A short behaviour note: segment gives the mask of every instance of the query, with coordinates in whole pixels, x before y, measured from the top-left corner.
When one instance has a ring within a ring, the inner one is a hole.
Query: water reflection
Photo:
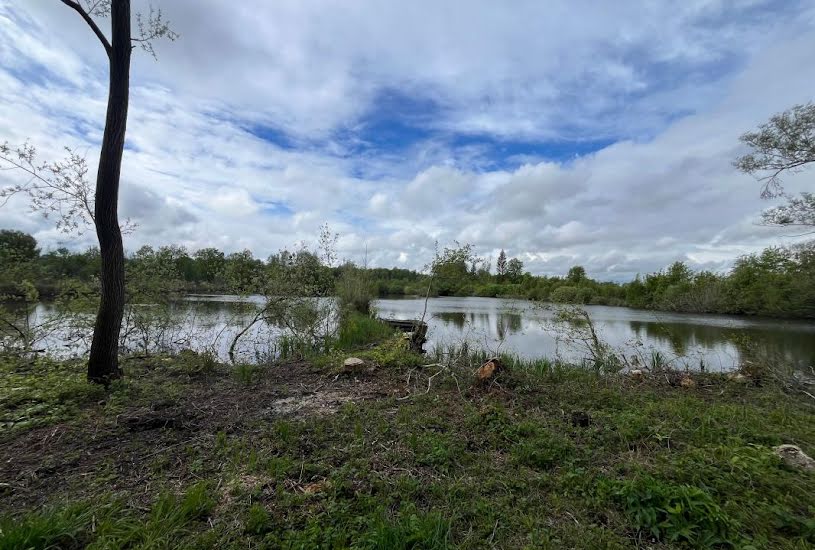
[[[459,329],[463,329],[467,321],[467,316],[464,312],[456,311],[455,312],[441,311],[433,314],[433,317],[440,320],[446,324],[450,324]]]
[[[789,362],[803,368],[815,364],[815,323],[745,318],[716,315],[676,314],[588,305],[588,310],[602,338],[628,356],[632,353],[650,356],[651,351],[658,351],[675,364],[698,368],[700,364],[714,370],[730,370],[746,357],[757,353]],[[482,298],[439,298],[428,301],[428,315],[430,326],[430,346],[456,343],[466,339],[478,344],[512,351],[526,357],[559,355],[566,359],[575,359],[575,352],[558,339],[551,329],[554,311],[525,301]],[[422,313],[425,300],[398,299],[378,301],[377,308],[383,317],[408,318]]]
[[[702,364],[713,370],[729,370],[746,358],[760,356],[779,358],[803,368],[815,364],[815,323],[743,318],[714,315],[669,314],[589,305],[587,309],[602,339],[628,356],[635,353],[647,356],[653,351],[658,351],[676,364],[697,367]],[[553,311],[527,301],[484,298],[437,298],[428,300],[426,318],[430,326],[428,347],[467,342],[494,350],[510,351],[526,357],[559,356],[567,360],[579,360],[580,356],[552,332]],[[224,359],[234,335],[250,322],[262,298],[256,297],[244,301],[228,296],[200,296],[173,304],[168,312],[171,320],[158,336],[134,330],[129,335],[128,347],[150,346],[154,349],[176,350],[182,347],[214,350]],[[238,358],[247,361],[258,361],[274,355],[281,328],[274,322],[253,327],[238,349]],[[64,355],[85,353],[88,342],[90,312],[85,316],[86,328],[80,327],[82,319],[48,335],[39,345]],[[380,316],[405,319],[421,317],[425,306],[424,299],[378,300],[375,306]],[[61,315],[59,308],[52,304],[39,304],[28,320],[34,325]],[[152,306],[133,306],[133,312],[149,312]]]

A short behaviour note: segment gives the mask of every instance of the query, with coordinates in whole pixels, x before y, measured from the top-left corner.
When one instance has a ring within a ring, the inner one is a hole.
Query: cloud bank
[[[232,251],[248,248],[261,258],[301,240],[313,240],[324,221],[340,234],[340,256],[379,266],[421,267],[431,258],[434,243],[469,242],[480,255],[496,257],[501,248],[522,259],[532,273],[561,274],[576,263],[600,279],[626,279],[683,258],[697,268],[726,269],[736,256],[790,240],[785,233],[754,225],[762,207],[755,181],[734,171],[730,161],[741,152],[737,136],[792,104],[814,100],[810,68],[815,60],[815,9],[809,2],[777,1],[622,2],[599,7],[595,2],[518,2],[509,7],[489,1],[388,3],[369,1],[352,2],[176,0],[160,3],[181,39],[157,45],[158,63],[148,56],[134,55],[131,106],[122,182],[121,211],[140,225],[126,240],[126,248],[174,243],[193,248],[213,246]],[[45,158],[59,158],[63,144],[85,152],[94,165],[104,120],[106,76],[104,53],[76,14],[53,0],[0,5],[0,139],[15,144],[30,140]],[[45,247],[93,245],[92,233],[68,240],[17,199],[0,210],[0,226],[30,231]],[[788,178],[790,190],[811,188],[812,172]],[[0,171],[0,186],[20,175]]]

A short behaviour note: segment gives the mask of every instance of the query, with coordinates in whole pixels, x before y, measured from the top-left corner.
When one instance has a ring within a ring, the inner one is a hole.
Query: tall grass
[[[466,343],[443,346],[439,344],[433,348],[429,355],[430,361],[454,366],[476,368],[495,356],[492,352],[479,348],[473,348]],[[562,364],[545,357],[531,359],[523,357],[515,353],[499,353],[498,358],[504,367],[512,370],[541,375],[549,374],[563,366]]]
[[[342,350],[350,350],[357,349],[384,341],[393,336],[396,332],[392,328],[378,320],[369,316],[356,313],[351,313],[344,316],[341,322],[338,332],[335,347]]]
[[[355,312],[366,316],[372,313],[371,303],[377,296],[377,287],[371,275],[368,271],[352,265],[343,266],[340,276],[335,285],[335,293],[341,309],[344,314]]]

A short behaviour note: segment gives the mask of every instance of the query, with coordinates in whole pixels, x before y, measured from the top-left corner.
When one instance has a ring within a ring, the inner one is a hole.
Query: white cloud
[[[159,62],[136,56],[122,188],[122,211],[141,225],[125,244],[130,251],[143,244],[181,243],[191,248],[214,246],[230,251],[250,247],[259,258],[304,239],[313,239],[323,221],[342,233],[340,255],[375,265],[421,267],[429,260],[435,243],[472,242],[485,257],[502,248],[522,258],[533,272],[562,273],[572,264],[583,263],[593,276],[623,279],[683,258],[699,266],[723,268],[737,255],[789,240],[752,222],[763,207],[756,184],[731,168],[741,133],[794,103],[813,99],[809,68],[815,60],[815,9],[805,3],[741,2],[639,3],[518,2],[512,9],[495,2],[334,3],[328,2],[227,2],[180,0],[161,4],[181,34],[180,41],[159,46]],[[74,13],[49,0],[36,0],[22,5],[0,7],[0,139],[18,143],[30,137],[46,158],[56,158],[65,143],[86,152],[94,163],[102,126],[106,97],[103,55]],[[357,155],[353,130],[385,89],[429,101],[429,117],[420,116],[420,126],[430,133],[403,148],[364,149]],[[504,148],[502,139],[556,139],[566,136],[586,141],[615,138],[617,142],[595,153],[563,162],[541,153],[506,151],[507,159],[525,158],[522,164],[487,162]],[[65,240],[18,201],[0,211],[0,224],[32,232],[47,248]],[[470,132],[486,133],[497,145],[451,145],[449,138]],[[289,143],[275,135],[266,140],[253,123],[287,131]],[[791,191],[811,185],[811,172],[788,179]],[[0,184],[19,175],[3,171]],[[75,246],[93,243],[87,234]]]

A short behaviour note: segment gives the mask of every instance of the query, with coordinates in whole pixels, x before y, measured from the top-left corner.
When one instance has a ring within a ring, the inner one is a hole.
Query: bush
[[[342,268],[340,276],[335,285],[335,293],[343,314],[354,312],[366,315],[370,314],[372,301],[377,297],[378,289],[368,270],[362,270],[352,265],[348,265]]]
[[[355,312],[353,312],[343,317],[339,328],[336,347],[343,350],[348,350],[357,349],[372,344],[378,343],[388,339],[394,335],[394,330],[387,325],[377,319]]]
[[[575,303],[577,299],[577,294],[578,290],[576,287],[568,286],[560,286],[552,291],[550,295],[551,301],[558,303]]]

